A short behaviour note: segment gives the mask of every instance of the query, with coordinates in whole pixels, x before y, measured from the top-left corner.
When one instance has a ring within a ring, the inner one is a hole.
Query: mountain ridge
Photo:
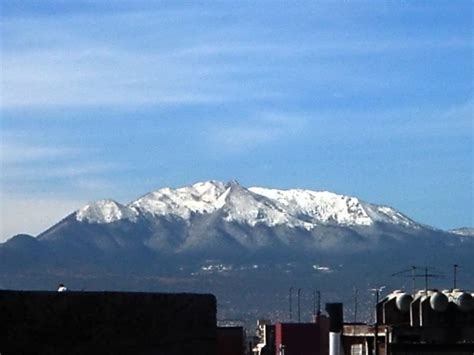
[[[227,219],[254,225],[258,223],[265,223],[269,226],[283,224],[294,227],[298,226],[309,229],[321,224],[358,225],[371,225],[376,222],[403,224],[417,229],[421,224],[415,222],[403,214],[391,207],[363,202],[355,197],[340,195],[326,191],[317,191],[298,189],[281,190],[258,187],[245,188],[235,181],[225,183],[213,180],[175,189],[164,188],[148,193],[126,205],[121,204],[112,200],[100,200],[83,207],[76,212],[76,216],[79,221],[87,221],[93,223],[108,223],[123,219],[130,219],[133,223],[140,214],[147,214],[157,216],[174,215],[187,220],[191,214],[208,214],[224,208],[228,213]]]

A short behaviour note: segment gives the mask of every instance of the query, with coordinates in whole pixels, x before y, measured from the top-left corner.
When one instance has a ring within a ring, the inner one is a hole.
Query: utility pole
[[[357,321],[358,302],[358,289],[356,288],[354,288],[354,323],[358,322]]]
[[[429,268],[425,267],[425,294],[427,294],[428,286],[428,269]]]
[[[298,322],[299,324],[301,320],[300,315],[300,300],[301,292],[301,288],[298,288],[297,294],[297,298],[298,304],[297,303],[298,309]]]
[[[454,264],[453,267],[453,274],[454,272],[453,279],[453,289],[456,289],[457,287],[457,269],[459,265],[458,264]]]
[[[380,288],[377,288],[376,293],[375,313],[375,328],[374,345],[375,355],[379,355],[378,346],[378,321],[377,308],[379,301],[380,292]]]
[[[289,290],[289,320],[291,324],[292,321],[292,299],[293,287],[290,287]]]
[[[317,315],[319,316],[321,313],[321,292],[319,291],[317,291]]]
[[[378,342],[378,328],[377,306],[379,302],[380,294],[380,292],[386,287],[384,286],[383,286],[371,289],[371,291],[375,292],[376,296],[375,311],[375,317],[374,336],[374,355],[379,355]]]
[[[321,298],[320,291],[314,290],[313,291],[313,311],[314,321],[316,322],[321,313]]]

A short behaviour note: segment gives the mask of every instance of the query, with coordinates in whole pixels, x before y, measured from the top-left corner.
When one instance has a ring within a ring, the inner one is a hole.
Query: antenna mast
[[[298,288],[297,295],[298,304],[297,302],[298,310],[298,322],[299,324],[301,320],[300,315],[300,300],[301,292],[301,288]]]
[[[356,288],[354,288],[354,323],[358,322],[357,321],[358,302],[358,289]]]
[[[293,287],[290,287],[289,290],[289,320],[291,323],[292,319],[292,299]]]
[[[453,289],[456,289],[457,287],[457,269],[459,266],[458,264],[454,264],[453,267],[453,274],[454,272],[453,279]]]
[[[445,276],[441,274],[431,273],[430,274],[429,270],[436,270],[432,267],[421,267],[413,266],[409,269],[403,270],[395,273],[390,276],[412,277],[413,287],[413,294],[417,293],[416,292],[416,278],[421,278],[422,276],[425,280],[425,292],[429,289],[429,278],[440,278]],[[423,273],[417,273],[417,271],[423,271]],[[411,272],[411,275],[407,274]]]

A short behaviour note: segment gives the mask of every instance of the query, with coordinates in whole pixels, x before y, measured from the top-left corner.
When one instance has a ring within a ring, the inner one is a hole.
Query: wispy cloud
[[[328,133],[334,134],[363,137],[368,136],[382,140],[392,139],[396,137],[403,137],[407,139],[429,139],[439,137],[454,138],[468,135],[472,136],[473,130],[472,116],[474,111],[474,101],[471,97],[462,102],[446,106],[431,105],[422,107],[407,106],[396,108],[374,110],[369,112],[364,111],[343,109],[320,113],[319,116],[329,122],[325,125]],[[360,123],[367,120],[371,122],[370,128]]]
[[[244,117],[236,121],[231,121],[223,122],[211,128],[210,133],[206,138],[210,145],[217,151],[228,153],[245,153],[266,145],[288,137],[292,137],[300,132],[305,126],[307,121],[307,117],[289,114],[287,115],[279,113],[262,112],[251,117]]]
[[[4,71],[3,80],[4,91],[1,105],[5,107],[42,106],[73,106],[112,105],[116,107],[134,105],[165,105],[205,103],[210,104],[257,99],[262,96],[259,83],[250,83],[244,88],[241,83],[231,79],[235,75],[248,75],[253,71],[250,65],[248,69],[240,65],[216,65],[210,62],[199,60],[194,56],[186,57],[182,55],[151,53],[132,53],[130,49],[120,50],[116,49],[92,48],[83,51],[64,48],[60,50],[43,50],[17,54],[5,54],[3,60]]]
[[[106,163],[101,164],[92,162],[63,162],[63,163],[51,165],[33,165],[17,167],[10,167],[0,175],[5,179],[10,179],[30,181],[40,181],[50,179],[65,179],[98,175],[116,170],[120,167],[116,164]]]
[[[0,243],[15,234],[24,233],[37,234],[49,227],[67,214],[79,208],[90,199],[95,200],[97,196],[106,197],[114,197],[112,191],[116,190],[117,186],[113,179],[104,177],[125,169],[116,163],[102,162],[97,159],[93,159],[89,149],[83,149],[73,146],[57,146],[34,143],[3,141],[0,146]],[[54,197],[51,197],[51,189],[54,189]],[[25,136],[24,132],[18,136]]]
[[[191,10],[180,7],[161,9],[154,7],[149,11],[112,11],[108,13],[81,12],[57,18],[52,17],[10,18],[1,26],[5,39],[2,50],[3,88],[1,107],[14,108],[29,106],[123,106],[199,104],[216,105],[232,102],[257,102],[273,97],[291,96],[295,94],[291,78],[282,78],[277,74],[282,71],[289,71],[304,84],[310,76],[313,85],[320,86],[329,84],[378,89],[383,82],[368,68],[355,70],[335,59],[382,54],[391,55],[396,52],[454,49],[470,49],[470,39],[456,37],[434,38],[429,36],[400,38],[381,32],[368,38],[360,33],[348,34],[343,29],[329,30],[316,23],[334,15],[323,5],[320,12],[311,12],[314,22],[310,25],[314,30],[301,37],[293,38],[285,31],[278,29],[277,33],[269,30],[265,24],[247,23],[242,27],[242,19],[223,21],[227,12],[219,6],[209,9],[197,6]],[[238,13],[243,16],[247,10],[238,8]],[[202,27],[202,21],[208,23],[208,27]],[[294,16],[306,18],[298,13]],[[300,66],[306,62],[306,69]],[[391,82],[395,80],[394,72]]]
[[[78,152],[71,148],[60,148],[51,146],[35,145],[21,143],[13,144],[7,144],[3,141],[0,145],[0,165],[4,166],[8,164],[34,162],[40,160],[50,160],[72,154]]]
[[[87,191],[93,191],[97,194],[101,196],[110,192],[118,189],[119,185],[111,179],[96,177],[91,178],[78,178],[75,180],[75,184],[78,189],[82,191],[86,190]]]
[[[110,191],[113,184],[107,181],[104,177],[119,172],[123,173],[126,169],[117,162],[104,161],[95,157],[96,153],[92,149],[73,146],[30,143],[24,143],[29,140],[24,137],[24,141],[17,142],[10,140],[3,141],[0,145],[0,191],[14,191],[18,192],[23,189],[37,191],[42,191],[41,186],[46,183],[53,183],[57,190],[70,190],[79,195],[84,192],[91,192]],[[18,136],[25,136],[24,132]]]

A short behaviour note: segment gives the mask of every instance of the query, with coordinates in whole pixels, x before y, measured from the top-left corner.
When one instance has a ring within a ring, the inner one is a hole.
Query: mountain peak
[[[192,185],[176,189],[166,188],[155,191],[148,194],[129,204],[129,207],[140,213],[158,216],[163,215],[173,215],[188,219],[192,213],[211,213],[216,209],[214,204],[217,200],[227,189],[226,184],[218,181],[210,180],[211,181],[199,182]]]
[[[76,212],[76,219],[81,222],[84,221],[90,223],[96,223],[101,224],[114,222],[125,219],[132,221],[136,221],[138,214],[137,212],[111,199],[103,199],[84,206]]]
[[[239,180],[233,179],[229,181],[224,185],[228,188],[235,187],[242,187],[238,181]]]

